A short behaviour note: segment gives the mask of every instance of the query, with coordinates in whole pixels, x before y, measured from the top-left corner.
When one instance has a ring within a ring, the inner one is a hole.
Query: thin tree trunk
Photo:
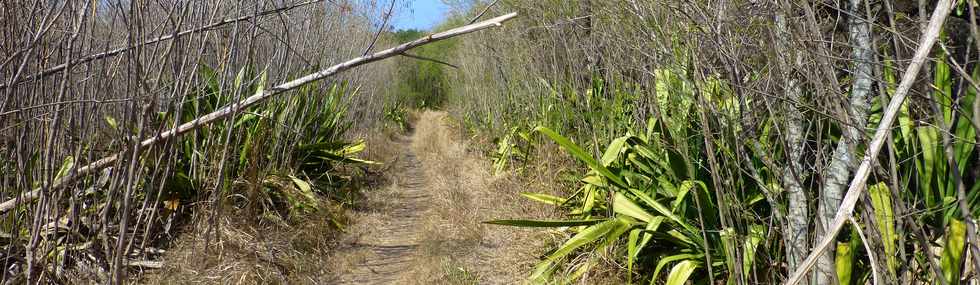
[[[819,224],[818,231],[819,236],[825,236],[832,233],[829,228],[840,205],[844,190],[847,185],[851,171],[857,165],[856,154],[856,148],[858,143],[864,135],[864,131],[868,119],[870,108],[869,100],[873,83],[872,72],[872,66],[873,56],[871,48],[871,37],[868,19],[864,19],[861,9],[864,5],[862,0],[850,0],[848,10],[850,17],[848,28],[849,40],[852,46],[852,59],[854,63],[852,75],[853,79],[850,97],[847,105],[842,136],[838,141],[822,183],[823,188],[819,198],[818,217]],[[834,260],[834,250],[832,249],[824,253],[818,261],[814,284],[836,284],[836,270]]]
[[[232,114],[234,110],[247,108],[260,103],[272,97],[358,66],[371,63],[402,54],[414,48],[450,38],[478,31],[501,26],[503,22],[516,17],[517,13],[511,13],[474,24],[460,27],[428,36],[382,51],[373,54],[352,59],[328,68],[270,88],[237,102],[225,106],[215,111],[184,123],[174,128],[158,133],[141,142],[141,147],[147,147],[187,133],[207,125]],[[57,189],[78,179],[110,166],[129,151],[123,151],[102,158],[79,168],[72,174],[53,181],[47,189]],[[23,203],[30,203],[39,198],[42,192],[39,187],[34,190],[21,194],[0,204],[0,215],[16,208]]]
[[[853,213],[857,201],[866,185],[872,165],[884,144],[887,133],[891,131],[891,127],[918,74],[937,40],[942,26],[952,9],[953,0],[943,0],[938,2],[927,27],[919,41],[920,45],[917,49],[896,90],[894,96],[885,109],[884,113],[860,165],[855,172],[855,176],[851,182],[839,208],[825,235],[815,245],[813,250],[807,258],[792,274],[784,284],[789,285],[799,284],[803,277],[816,262],[819,257],[830,248],[834,241],[836,235]]]
[[[788,212],[786,219],[787,230],[784,234],[786,250],[786,259],[789,271],[793,271],[803,260],[809,247],[808,239],[809,233],[809,214],[808,201],[799,179],[802,168],[803,134],[804,122],[801,114],[793,104],[800,101],[802,91],[799,80],[795,74],[800,64],[801,58],[792,46],[790,40],[791,34],[786,22],[786,9],[780,8],[776,18],[776,27],[778,35],[777,44],[780,50],[787,55],[781,62],[782,75],[784,82],[784,93],[787,99],[783,106],[786,117],[786,145],[785,149],[788,159],[782,178],[782,185],[787,194]]]
[[[66,62],[44,70],[38,73],[19,79],[15,78],[8,83],[0,83],[0,88],[4,88],[53,74],[64,70],[72,65],[79,65],[88,62],[118,55],[136,48],[178,38],[182,36],[216,29],[222,26],[252,19],[253,15],[248,15],[236,18],[228,19],[206,25],[174,34],[167,35],[144,41],[138,44],[133,44],[99,53],[85,56],[78,58],[71,62]],[[313,0],[309,1],[261,12],[258,16],[272,15],[323,1],[324,0]]]

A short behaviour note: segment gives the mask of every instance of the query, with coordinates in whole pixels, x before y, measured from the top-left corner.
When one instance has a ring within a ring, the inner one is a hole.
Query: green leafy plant
[[[569,254],[587,247],[594,252],[616,244],[624,239],[628,247],[625,256],[627,266],[631,272],[639,258],[656,261],[656,268],[650,277],[653,281],[662,278],[660,271],[667,266],[674,264],[665,280],[672,284],[680,284],[687,281],[693,271],[706,268],[705,257],[710,254],[716,260],[725,260],[721,254],[706,250],[706,242],[716,243],[719,239],[705,240],[701,230],[689,209],[693,199],[692,192],[698,192],[703,197],[708,196],[706,184],[696,180],[679,180],[687,173],[677,173],[681,168],[672,168],[667,155],[659,145],[659,133],[653,131],[656,121],[650,121],[651,135],[627,135],[614,139],[599,159],[594,158],[569,139],[545,127],[539,127],[534,130],[547,136],[589,168],[588,172],[581,180],[583,185],[567,199],[538,194],[524,194],[531,199],[565,208],[573,219],[561,221],[537,221],[503,220],[489,222],[496,225],[567,227],[575,234],[539,263],[531,279],[544,283],[556,268]],[[757,235],[746,247],[753,249],[758,245],[759,239]],[[709,266],[723,268],[723,264],[717,263]]]
[[[492,165],[492,174],[498,174],[504,172],[512,162],[525,162],[528,158],[529,153],[531,146],[531,141],[530,136],[527,132],[523,131],[518,127],[512,127],[504,136],[494,139],[494,144],[497,148],[491,153],[490,158]],[[519,166],[516,170],[520,171]]]

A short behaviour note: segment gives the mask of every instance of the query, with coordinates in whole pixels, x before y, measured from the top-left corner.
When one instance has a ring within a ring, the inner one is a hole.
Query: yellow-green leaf
[[[890,189],[882,182],[870,187],[869,192],[875,217],[882,240],[886,258],[886,264],[890,272],[894,274],[898,266],[897,253],[897,247],[898,235],[895,229],[895,224],[896,220],[893,211]]]
[[[535,193],[525,192],[520,194],[533,201],[540,202],[545,204],[556,205],[561,205],[565,203],[566,199],[559,197],[551,195],[540,193]]]
[[[672,269],[667,278],[666,285],[682,285],[686,283],[693,272],[698,266],[694,261],[688,260],[684,260],[675,265]]]
[[[622,194],[617,192],[614,197],[613,207],[615,212],[621,214],[629,216],[640,220],[645,222],[649,222],[655,217],[640,207],[631,200]]]
[[[955,219],[951,219],[946,233],[945,242],[943,249],[940,263],[943,274],[948,284],[958,284],[960,279],[961,271],[960,265],[963,258],[966,232],[966,226],[964,222]]]

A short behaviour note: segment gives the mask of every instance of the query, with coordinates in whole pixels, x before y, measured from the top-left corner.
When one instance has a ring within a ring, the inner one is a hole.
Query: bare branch
[[[406,52],[400,55],[411,58],[425,61],[429,61],[449,66],[458,69],[460,68],[457,65],[436,59],[421,56],[412,54]]]
[[[920,45],[905,72],[900,83],[884,113],[879,125],[859,167],[845,195],[833,221],[820,241],[806,259],[792,274],[784,285],[797,285],[816,262],[819,256],[831,246],[845,223],[852,214],[857,201],[866,184],[871,171],[871,167],[882,147],[901,106],[905,100],[918,74],[937,39],[947,16],[951,11],[954,0],[944,0],[938,2],[929,22],[926,30],[919,41]]]
[[[365,50],[362,55],[367,55],[371,51],[386,28],[396,2],[395,0],[391,0],[388,10],[384,15],[383,22],[374,36],[371,43]]]
[[[133,45],[129,45],[104,52],[81,57],[69,63],[63,63],[45,70],[33,75],[25,77],[9,85],[14,85],[50,75],[65,70],[68,66],[75,65],[114,56],[127,51],[140,47],[180,37],[186,35],[214,29],[226,25],[251,19],[256,15],[250,15],[231,19],[227,19],[207,25],[173,34],[159,37]],[[324,1],[325,0],[312,0],[289,6],[260,12],[257,16],[265,16],[282,12]],[[6,88],[8,84],[0,84],[0,88]]]
[[[362,65],[378,61],[401,54],[414,48],[446,39],[487,29],[501,26],[503,22],[516,17],[518,13],[511,13],[478,23],[455,28],[447,31],[434,34],[382,51],[366,56],[358,57],[322,70],[262,91],[243,100],[223,107],[215,111],[182,124],[176,128],[159,133],[141,142],[137,148],[145,148],[197,129],[234,113],[234,111],[250,107],[282,93],[350,69]],[[57,189],[85,176],[98,171],[111,165],[125,155],[128,151],[121,151],[79,168],[72,174],[56,180],[47,187],[37,188],[0,204],[0,213],[5,213],[23,203],[31,202],[41,196],[41,189]]]
[[[480,13],[468,22],[468,24],[471,24],[475,22],[487,13],[493,6],[499,2],[499,0],[495,0],[495,1],[486,6]]]

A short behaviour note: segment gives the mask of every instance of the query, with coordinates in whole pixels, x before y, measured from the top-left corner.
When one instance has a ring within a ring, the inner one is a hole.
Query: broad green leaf
[[[642,145],[637,145],[632,148],[634,149],[639,155],[643,157],[652,161],[662,161],[664,158],[646,146]]]
[[[589,173],[592,175],[587,175],[583,178],[581,180],[582,182],[593,185],[599,187],[603,187],[607,186],[607,183],[605,183],[602,177]]]
[[[694,184],[689,181],[684,181],[678,191],[673,203],[671,210],[676,213],[680,208],[685,198],[690,191]]]
[[[956,219],[951,219],[946,233],[945,242],[943,249],[940,263],[943,274],[948,284],[959,284],[962,260],[964,254],[964,250],[966,235],[966,226],[964,222]]]
[[[895,229],[896,218],[893,213],[891,193],[888,187],[882,182],[868,188],[875,217],[878,226],[878,230],[881,236],[886,258],[886,264],[893,275],[897,269],[898,264],[897,255],[897,247],[898,235]]]
[[[566,199],[559,197],[541,193],[535,193],[525,192],[520,194],[533,201],[534,201],[557,206],[563,205],[566,201]]]
[[[677,187],[671,182],[669,177],[665,176],[657,177],[657,186],[658,184],[657,192],[662,194],[668,197],[678,197],[678,192]]]
[[[244,166],[251,152],[254,138],[253,137],[253,133],[247,131],[246,136],[240,152],[239,153],[239,165]]]
[[[638,247],[638,252],[644,248],[648,242],[652,239],[653,235],[652,233],[658,231],[659,227],[666,218],[662,216],[656,216],[647,224],[643,234],[641,237],[641,240],[637,247]]]
[[[695,233],[687,232],[693,235],[689,236],[674,229],[672,229],[667,231],[668,236],[675,239],[674,241],[679,244],[683,244],[685,246],[702,246],[701,240],[701,236],[700,236]],[[696,243],[691,237],[697,238],[698,242]]]
[[[643,139],[647,141],[651,140],[653,136],[657,122],[657,118],[654,116],[652,116],[648,119],[645,136]]]
[[[610,231],[618,226],[620,222],[617,220],[608,220],[603,222],[586,228],[568,240],[554,252],[547,257],[547,260],[556,261],[580,247],[587,244],[594,242],[604,237]]]
[[[57,179],[67,176],[69,172],[73,167],[75,162],[73,156],[70,156],[66,157],[58,171],[55,177]]]
[[[748,280],[755,260],[755,255],[759,244],[765,239],[766,233],[766,227],[759,224],[753,224],[749,226],[748,236],[743,246],[743,260],[742,264],[743,268],[743,275],[744,280]]]
[[[619,241],[619,238],[633,227],[637,223],[634,219],[627,217],[621,216],[616,219],[618,221],[618,225],[607,234],[603,242],[595,250],[601,250],[607,246],[616,242]]]
[[[367,146],[365,142],[363,141],[357,141],[357,142],[349,144],[343,147],[340,152],[343,155],[348,156],[356,154],[361,152],[365,150]]]
[[[908,142],[911,142],[912,130],[914,126],[914,122],[910,115],[908,108],[909,101],[907,100],[902,103],[897,120],[900,127],[899,129],[901,136],[897,139],[901,140],[899,145],[912,145]]]
[[[934,83],[931,97],[935,100],[937,100],[940,106],[952,106],[951,97],[954,80],[952,80],[950,67],[946,62],[944,57],[938,57],[934,64],[934,76],[933,74]],[[952,108],[941,108],[943,115],[943,119],[948,126],[951,122]]]
[[[644,185],[648,185],[653,182],[651,176],[638,173],[632,171],[628,168],[624,169],[620,169],[618,173],[630,187],[640,187]]]
[[[629,189],[630,192],[638,197],[642,201],[662,215],[681,226],[685,229],[690,232],[697,232],[698,230],[694,227],[676,215],[669,209],[644,193],[635,189]]]
[[[734,247],[735,241],[738,237],[733,227],[727,227],[719,230],[719,235],[722,242],[721,247],[722,251],[724,255],[724,265],[728,268],[733,269],[728,271],[728,280],[737,280],[740,276],[736,276],[734,268],[735,268],[736,258],[736,250]]]
[[[682,261],[674,266],[668,276],[666,281],[666,285],[682,285],[686,283],[693,272],[698,266],[696,262],[690,260]]]
[[[927,126],[916,127],[916,132],[918,136],[919,143],[921,146],[922,163],[921,167],[917,167],[919,174],[920,187],[922,187],[928,191],[932,186],[931,181],[933,178],[933,173],[936,168],[936,155],[938,151],[938,134],[935,127]]]
[[[298,146],[296,150],[303,151],[335,151],[344,148],[349,143],[341,141],[329,141],[327,142],[323,142],[310,144],[306,144]]]
[[[639,171],[649,177],[653,177],[657,175],[654,169],[650,164],[645,161],[646,159],[640,156],[635,153],[630,153],[627,159],[631,166],[637,167]]]
[[[243,83],[246,70],[243,66],[237,74],[235,79],[234,80],[234,87],[237,89],[241,88]]]
[[[630,136],[624,136],[615,139],[610,143],[603,155],[601,159],[602,165],[607,167],[618,158]]]
[[[614,212],[632,217],[640,220],[645,222],[649,222],[655,217],[640,207],[627,197],[622,194],[617,192],[614,197],[613,207]]]
[[[549,260],[544,260],[536,265],[529,279],[531,284],[549,284],[550,279],[552,274],[556,268],[553,261]]]
[[[744,202],[745,204],[750,206],[762,201],[766,199],[763,193],[759,192],[758,192],[748,197],[747,201]]]
[[[836,252],[836,267],[839,283],[842,285],[852,285],[852,280],[853,270],[855,263],[854,255],[850,243],[838,242]]]
[[[659,276],[659,274],[663,267],[672,262],[675,262],[683,260],[693,260],[698,259],[704,257],[699,254],[677,254],[661,258],[658,262],[651,279],[651,285],[656,281]]]
[[[305,192],[309,192],[313,191],[311,186],[308,182],[304,180],[291,175],[288,177],[290,177],[292,181],[301,191]]]
[[[596,187],[592,185],[584,185],[583,188],[585,192],[585,195],[582,208],[582,214],[586,214],[590,213],[595,205],[596,199]]]
[[[237,120],[233,126],[233,128],[238,128],[244,124],[254,121],[259,118],[256,114],[249,112],[243,115]]]
[[[606,219],[571,220],[556,220],[552,221],[546,220],[531,220],[509,219],[497,220],[487,221],[483,223],[489,224],[522,227],[562,227],[585,226],[592,225],[607,221]]]
[[[702,255],[692,254],[678,254],[663,258],[658,262],[650,283],[654,284],[658,277],[660,272],[664,266],[672,262],[679,261],[671,270],[666,279],[665,284],[675,284],[680,285],[687,281],[690,275],[698,266],[696,259],[702,258]]]
[[[115,118],[114,118],[110,116],[106,115],[104,118],[108,126],[114,130],[118,130],[118,124]]]
[[[546,135],[575,157],[586,164],[592,169],[605,177],[618,186],[626,188],[626,184],[619,176],[615,175],[608,169],[595,160],[592,156],[588,154],[580,147],[567,138],[546,127],[540,126],[534,129],[534,131],[542,133]]]
[[[679,180],[688,179],[694,177],[689,177],[690,173],[689,172],[693,166],[689,159],[680,152],[672,148],[667,148],[667,155],[669,162],[670,167],[668,172],[674,179]]]
[[[311,184],[307,181],[291,175],[289,177],[299,190],[299,195],[306,201],[297,200],[287,193],[287,197],[289,197],[290,202],[290,206],[294,208],[315,208],[318,206],[316,204],[317,198],[315,194],[312,190]]]
[[[633,271],[633,266],[635,262],[635,259],[641,249],[639,246],[639,235],[643,231],[639,229],[635,229],[630,232],[628,237],[627,248],[627,279],[631,284]]]

